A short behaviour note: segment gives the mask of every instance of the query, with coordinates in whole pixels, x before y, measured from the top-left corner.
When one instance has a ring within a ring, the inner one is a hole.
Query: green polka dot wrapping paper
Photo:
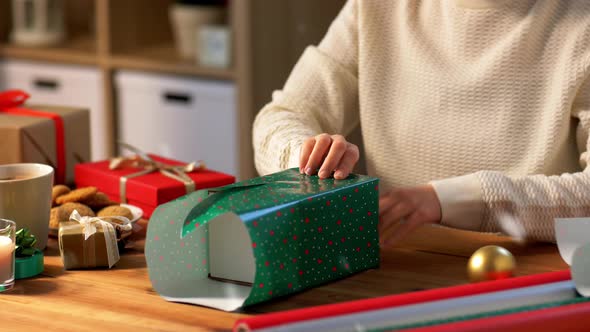
[[[145,252],[150,279],[155,290],[167,300],[201,305],[229,311],[302,291],[379,265],[378,218],[378,178],[353,174],[344,180],[320,179],[316,176],[301,175],[296,168],[284,171],[217,188],[200,190],[159,206],[150,219],[147,234]]]

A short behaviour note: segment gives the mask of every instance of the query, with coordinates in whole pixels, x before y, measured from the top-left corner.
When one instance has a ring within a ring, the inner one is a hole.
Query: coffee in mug
[[[15,175],[17,176],[12,176],[1,178],[3,177],[0,177],[0,181],[7,181],[22,180],[27,179],[35,176],[33,175]]]
[[[41,250],[45,248],[47,241],[49,229],[49,221],[52,197],[51,195],[53,182],[53,177],[54,171],[52,167],[44,164],[26,163],[14,164],[0,165],[0,218],[12,220],[16,223],[16,229],[27,228],[36,236],[37,240],[36,247]]]

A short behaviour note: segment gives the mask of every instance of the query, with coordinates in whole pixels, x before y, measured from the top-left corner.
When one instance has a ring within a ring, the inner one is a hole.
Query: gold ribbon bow
[[[195,191],[195,182],[186,174],[198,170],[204,170],[206,167],[203,161],[194,162],[184,165],[169,165],[153,160],[148,154],[137,148],[129,144],[122,142],[117,142],[120,146],[135,153],[135,156],[125,157],[117,157],[110,160],[109,169],[113,170],[128,167],[142,168],[144,170],[120,177],[120,197],[121,203],[127,203],[126,192],[126,184],[128,179],[144,175],[158,171],[163,175],[183,183],[187,194]]]

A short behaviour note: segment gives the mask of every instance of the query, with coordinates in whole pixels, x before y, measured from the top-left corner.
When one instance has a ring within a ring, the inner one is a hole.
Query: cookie
[[[61,209],[61,207],[55,207],[51,209],[50,214],[49,227],[53,229],[55,229],[59,228],[59,226],[60,222],[69,220],[69,215],[66,215],[64,210]]]
[[[60,205],[70,202],[80,202],[89,199],[97,193],[98,191],[96,187],[85,187],[83,188],[75,189],[67,194],[60,196],[56,198],[56,203]]]
[[[120,216],[125,217],[130,220],[134,219],[133,218],[133,215],[129,209],[125,207],[120,206],[116,205],[118,206],[109,206],[104,208],[98,212],[97,216],[99,217],[103,217]],[[112,219],[112,221],[116,223],[120,223],[121,222],[116,219]]]
[[[67,194],[71,192],[70,188],[64,185],[57,185],[52,187],[52,204],[55,205],[56,205],[56,201],[57,197]]]
[[[84,216],[95,217],[95,214],[92,209],[88,206],[80,203],[73,202],[69,202],[60,206],[61,212],[62,213],[66,216],[66,221],[70,219],[69,218],[71,214],[74,210],[77,210],[80,215],[80,216]]]
[[[101,209],[107,206],[115,205],[119,204],[117,202],[110,200],[108,196],[105,194],[101,192],[97,192],[97,193],[89,198],[82,201],[80,202],[88,206],[95,210]]]

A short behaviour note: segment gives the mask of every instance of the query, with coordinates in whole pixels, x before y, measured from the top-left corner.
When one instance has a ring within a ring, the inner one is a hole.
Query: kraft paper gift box
[[[107,218],[89,217],[81,217],[78,212],[74,211],[69,221],[60,223],[58,238],[60,253],[65,269],[79,269],[101,267],[106,267],[110,268],[120,259],[118,246],[117,242],[123,235],[131,231],[131,224],[128,219],[120,217],[108,217],[120,220],[117,222],[111,221]]]
[[[75,171],[75,182],[77,187],[95,186],[112,200],[137,206],[143,210],[145,218],[149,218],[156,207],[186,194],[190,191],[182,181],[166,176],[160,172],[156,171],[136,176],[145,169],[133,167],[122,167],[114,170],[109,167],[111,161],[105,160],[96,162],[77,164]],[[226,185],[236,182],[234,176],[208,169],[200,169],[186,173],[195,189],[201,189]],[[186,163],[149,154],[149,157],[155,161],[166,165],[177,166],[187,165]]]
[[[48,164],[55,168],[55,182],[71,184],[74,182],[74,167],[76,163],[90,161],[90,134],[89,113],[86,109],[62,107],[36,106],[23,106],[22,104],[28,96],[24,93],[19,91],[12,91],[0,93],[0,146],[0,164],[21,163],[37,163]]]
[[[150,278],[155,290],[167,300],[202,305],[229,311],[294,293],[368,269],[379,267],[378,219],[378,179],[361,175],[350,175],[346,180],[320,179],[316,176],[301,175],[295,168],[285,171],[219,188],[198,191],[158,207],[149,221],[145,252]]]

